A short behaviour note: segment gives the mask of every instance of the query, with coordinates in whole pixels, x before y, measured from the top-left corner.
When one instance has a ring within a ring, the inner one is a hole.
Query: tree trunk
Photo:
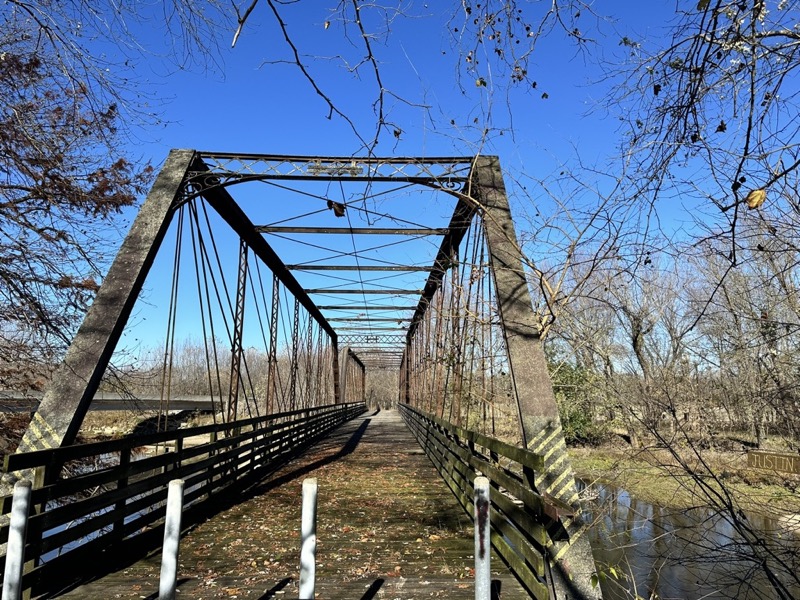
[[[767,436],[764,425],[764,410],[763,406],[754,412],[754,425],[756,441],[756,446],[758,449],[762,449]]]

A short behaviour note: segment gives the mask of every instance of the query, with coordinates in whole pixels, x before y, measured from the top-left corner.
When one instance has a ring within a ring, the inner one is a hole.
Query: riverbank
[[[624,489],[631,495],[644,501],[666,507],[682,509],[719,503],[729,494],[736,506],[744,511],[777,517],[800,514],[800,476],[748,468],[745,452],[702,451],[698,457],[686,450],[677,457],[662,449],[654,448],[635,449],[608,445],[597,447],[582,447],[570,448],[573,467],[578,477],[589,483],[602,482]]]
[[[570,454],[576,475],[588,483],[601,482],[623,489],[638,499],[665,507],[681,509],[709,505],[709,497],[718,494],[723,486],[742,510],[771,516],[800,515],[800,476],[748,468],[745,451],[731,451],[705,450],[698,458],[685,451],[680,455],[684,464],[692,467],[700,477],[692,477],[676,458],[663,449],[647,448],[636,450],[620,444],[607,444],[596,447],[570,447]],[[156,419],[155,413],[142,411],[88,413],[82,432],[86,442],[115,437],[144,427]],[[0,455],[13,452],[30,419],[27,413],[10,413],[0,416]]]
[[[158,427],[174,429],[184,425],[190,427],[213,423],[212,414],[199,413],[191,410],[173,410],[165,417],[154,410],[136,409],[118,410],[90,411],[85,417],[78,435],[78,443],[95,442],[118,438],[125,435],[155,433]],[[0,456],[15,452],[18,444],[30,422],[31,412],[0,412]]]

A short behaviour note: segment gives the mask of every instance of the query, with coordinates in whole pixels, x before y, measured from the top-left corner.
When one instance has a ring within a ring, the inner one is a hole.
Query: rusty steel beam
[[[337,317],[328,319],[329,322],[376,322],[397,323],[399,324],[404,321],[409,321],[410,317],[391,318],[385,317],[376,318],[374,317],[365,317]]]
[[[293,326],[291,340],[291,353],[290,376],[289,390],[290,410],[295,410],[298,408],[296,395],[298,370],[298,360],[299,324],[300,306],[299,299],[295,297],[293,319]]]
[[[473,193],[477,195],[484,209],[483,218],[491,267],[494,274],[500,319],[510,362],[510,375],[516,392],[523,443],[527,446],[544,427],[554,423],[560,427],[557,407],[543,351],[523,263],[523,256],[518,244],[498,159],[494,157],[480,157],[476,165]]]
[[[344,227],[340,228],[328,227],[302,227],[280,226],[256,226],[256,230],[260,233],[278,233],[301,234],[345,234],[368,235],[396,235],[415,236],[446,235],[449,230],[442,228],[356,228]]]
[[[366,404],[366,368],[362,362],[361,364],[361,397],[360,401]],[[358,357],[355,358],[358,360]],[[359,363],[361,362],[359,359]]]
[[[291,270],[316,271],[353,271],[376,272],[426,272],[430,270],[430,267],[396,265],[376,266],[342,265],[323,265],[301,264],[287,265],[286,267]]]
[[[411,354],[412,342],[411,338],[407,337],[405,342],[405,346],[401,353],[400,366],[401,372],[400,376],[401,382],[398,401],[407,404],[411,404]]]
[[[400,356],[402,353],[401,346],[396,345],[388,346],[365,345],[352,344],[349,346],[361,355],[392,356]]]
[[[411,306],[398,306],[376,305],[324,305],[319,306],[320,310],[352,311],[370,311],[374,310],[383,311],[408,311],[413,310],[417,307]]]
[[[347,392],[349,380],[348,375],[347,377],[348,372],[350,349],[349,345],[346,344],[340,351],[341,355],[338,365],[340,371],[339,380],[340,391],[342,402],[347,402]]]
[[[341,332],[345,331],[350,332],[362,332],[385,331],[401,331],[405,332],[407,330],[402,327],[340,327],[336,330]]]
[[[341,289],[333,288],[321,288],[317,289],[305,289],[304,291],[308,294],[352,294],[383,295],[415,295],[420,294],[423,290],[416,289],[412,290],[406,289],[361,289],[345,288]]]
[[[338,346],[338,337],[333,339],[332,338],[331,349],[331,355],[333,375],[334,399],[335,404],[347,402],[343,395],[340,383],[339,347]]]
[[[353,350],[352,347],[348,347],[348,356],[354,360],[361,369],[365,368],[364,364],[359,357]]]
[[[18,447],[17,452],[47,449],[72,444],[93,398],[170,224],[176,205],[180,202],[185,176],[195,162],[195,152],[191,150],[172,150],[165,162],[129,231],[77,333],[70,344],[63,361],[54,375],[36,412]]]
[[[233,327],[229,391],[227,411],[227,421],[232,422],[236,420],[238,413],[238,401],[239,397],[243,348],[242,344],[244,328],[245,301],[248,267],[248,247],[244,241],[240,239],[239,260],[237,278],[236,300]]]
[[[201,170],[191,173],[191,181],[206,186],[210,181],[215,185],[227,185],[238,182],[262,180],[297,180],[383,182],[410,182],[433,186],[451,188],[466,181],[473,161],[473,157],[440,157],[426,158],[404,157],[335,157],[271,155],[263,154],[204,152],[200,153],[212,172]]]
[[[280,296],[279,281],[276,275],[273,273],[269,337],[268,364],[267,389],[267,401],[266,414],[271,414],[276,411],[275,406],[278,402],[277,398],[278,364],[277,357],[278,335],[278,319],[280,308]]]
[[[340,337],[347,338],[356,338],[363,339],[366,341],[363,343],[372,343],[376,340],[365,340],[368,338],[379,338],[394,341],[394,339],[398,339],[405,338],[405,333],[383,333],[381,334],[376,334],[372,335],[368,334],[344,334]]]

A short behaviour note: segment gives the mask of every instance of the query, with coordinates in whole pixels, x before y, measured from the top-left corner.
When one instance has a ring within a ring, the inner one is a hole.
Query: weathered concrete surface
[[[508,356],[509,370],[518,403],[522,437],[527,448],[545,457],[545,469],[534,478],[536,489],[572,506],[577,516],[564,523],[569,536],[569,542],[555,544],[552,577],[558,598],[573,600],[596,600],[602,597],[600,587],[591,585],[596,568],[588,538],[585,534],[588,525],[580,519],[581,507],[545,357],[538,330],[526,275],[500,167],[498,157],[482,156],[477,158],[475,170],[478,196],[484,207],[484,223],[491,264],[494,273],[498,304]]]
[[[172,150],[129,231],[66,354],[64,360],[51,380],[17,451],[24,452],[53,448],[73,443],[90,404],[169,226],[186,173],[195,158],[193,150]]]
[[[356,418],[261,485],[254,494],[193,529],[181,542],[177,598],[296,598],[299,572],[301,489],[303,478],[316,477],[319,483],[317,569],[317,596],[318,600],[384,598],[388,599],[473,598],[473,526],[418,446],[395,411],[384,411]],[[58,596],[85,600],[117,598],[154,598],[158,585],[160,554]],[[493,579],[500,581],[500,598],[509,600],[529,597],[493,554]]]

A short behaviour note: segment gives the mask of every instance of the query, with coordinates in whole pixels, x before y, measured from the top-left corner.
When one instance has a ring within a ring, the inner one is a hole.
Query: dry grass
[[[15,451],[30,421],[30,415],[27,413],[0,413],[0,455],[4,455],[12,453]]]
[[[685,508],[710,504],[696,477],[691,476],[666,450],[654,449],[633,450],[616,447],[595,448],[574,448],[570,450],[574,470],[583,480],[603,482],[625,489],[632,495],[647,502],[674,508]],[[694,456],[687,451],[682,454],[683,461],[690,466],[716,491],[725,490],[743,510],[775,515],[800,513],[800,476],[748,468],[746,455],[743,451],[729,452],[707,450],[701,454],[704,465]]]
[[[111,411],[92,411],[87,414],[79,433],[78,442],[83,443],[118,438],[132,433],[138,430],[146,433],[150,429],[155,430],[155,423],[158,418],[158,411],[150,410],[131,409]],[[26,412],[18,413],[0,413],[0,455],[14,453],[30,421],[30,414]],[[213,422],[213,417],[209,414],[187,413],[172,416],[191,427],[209,424]],[[153,424],[149,429],[147,424]]]

